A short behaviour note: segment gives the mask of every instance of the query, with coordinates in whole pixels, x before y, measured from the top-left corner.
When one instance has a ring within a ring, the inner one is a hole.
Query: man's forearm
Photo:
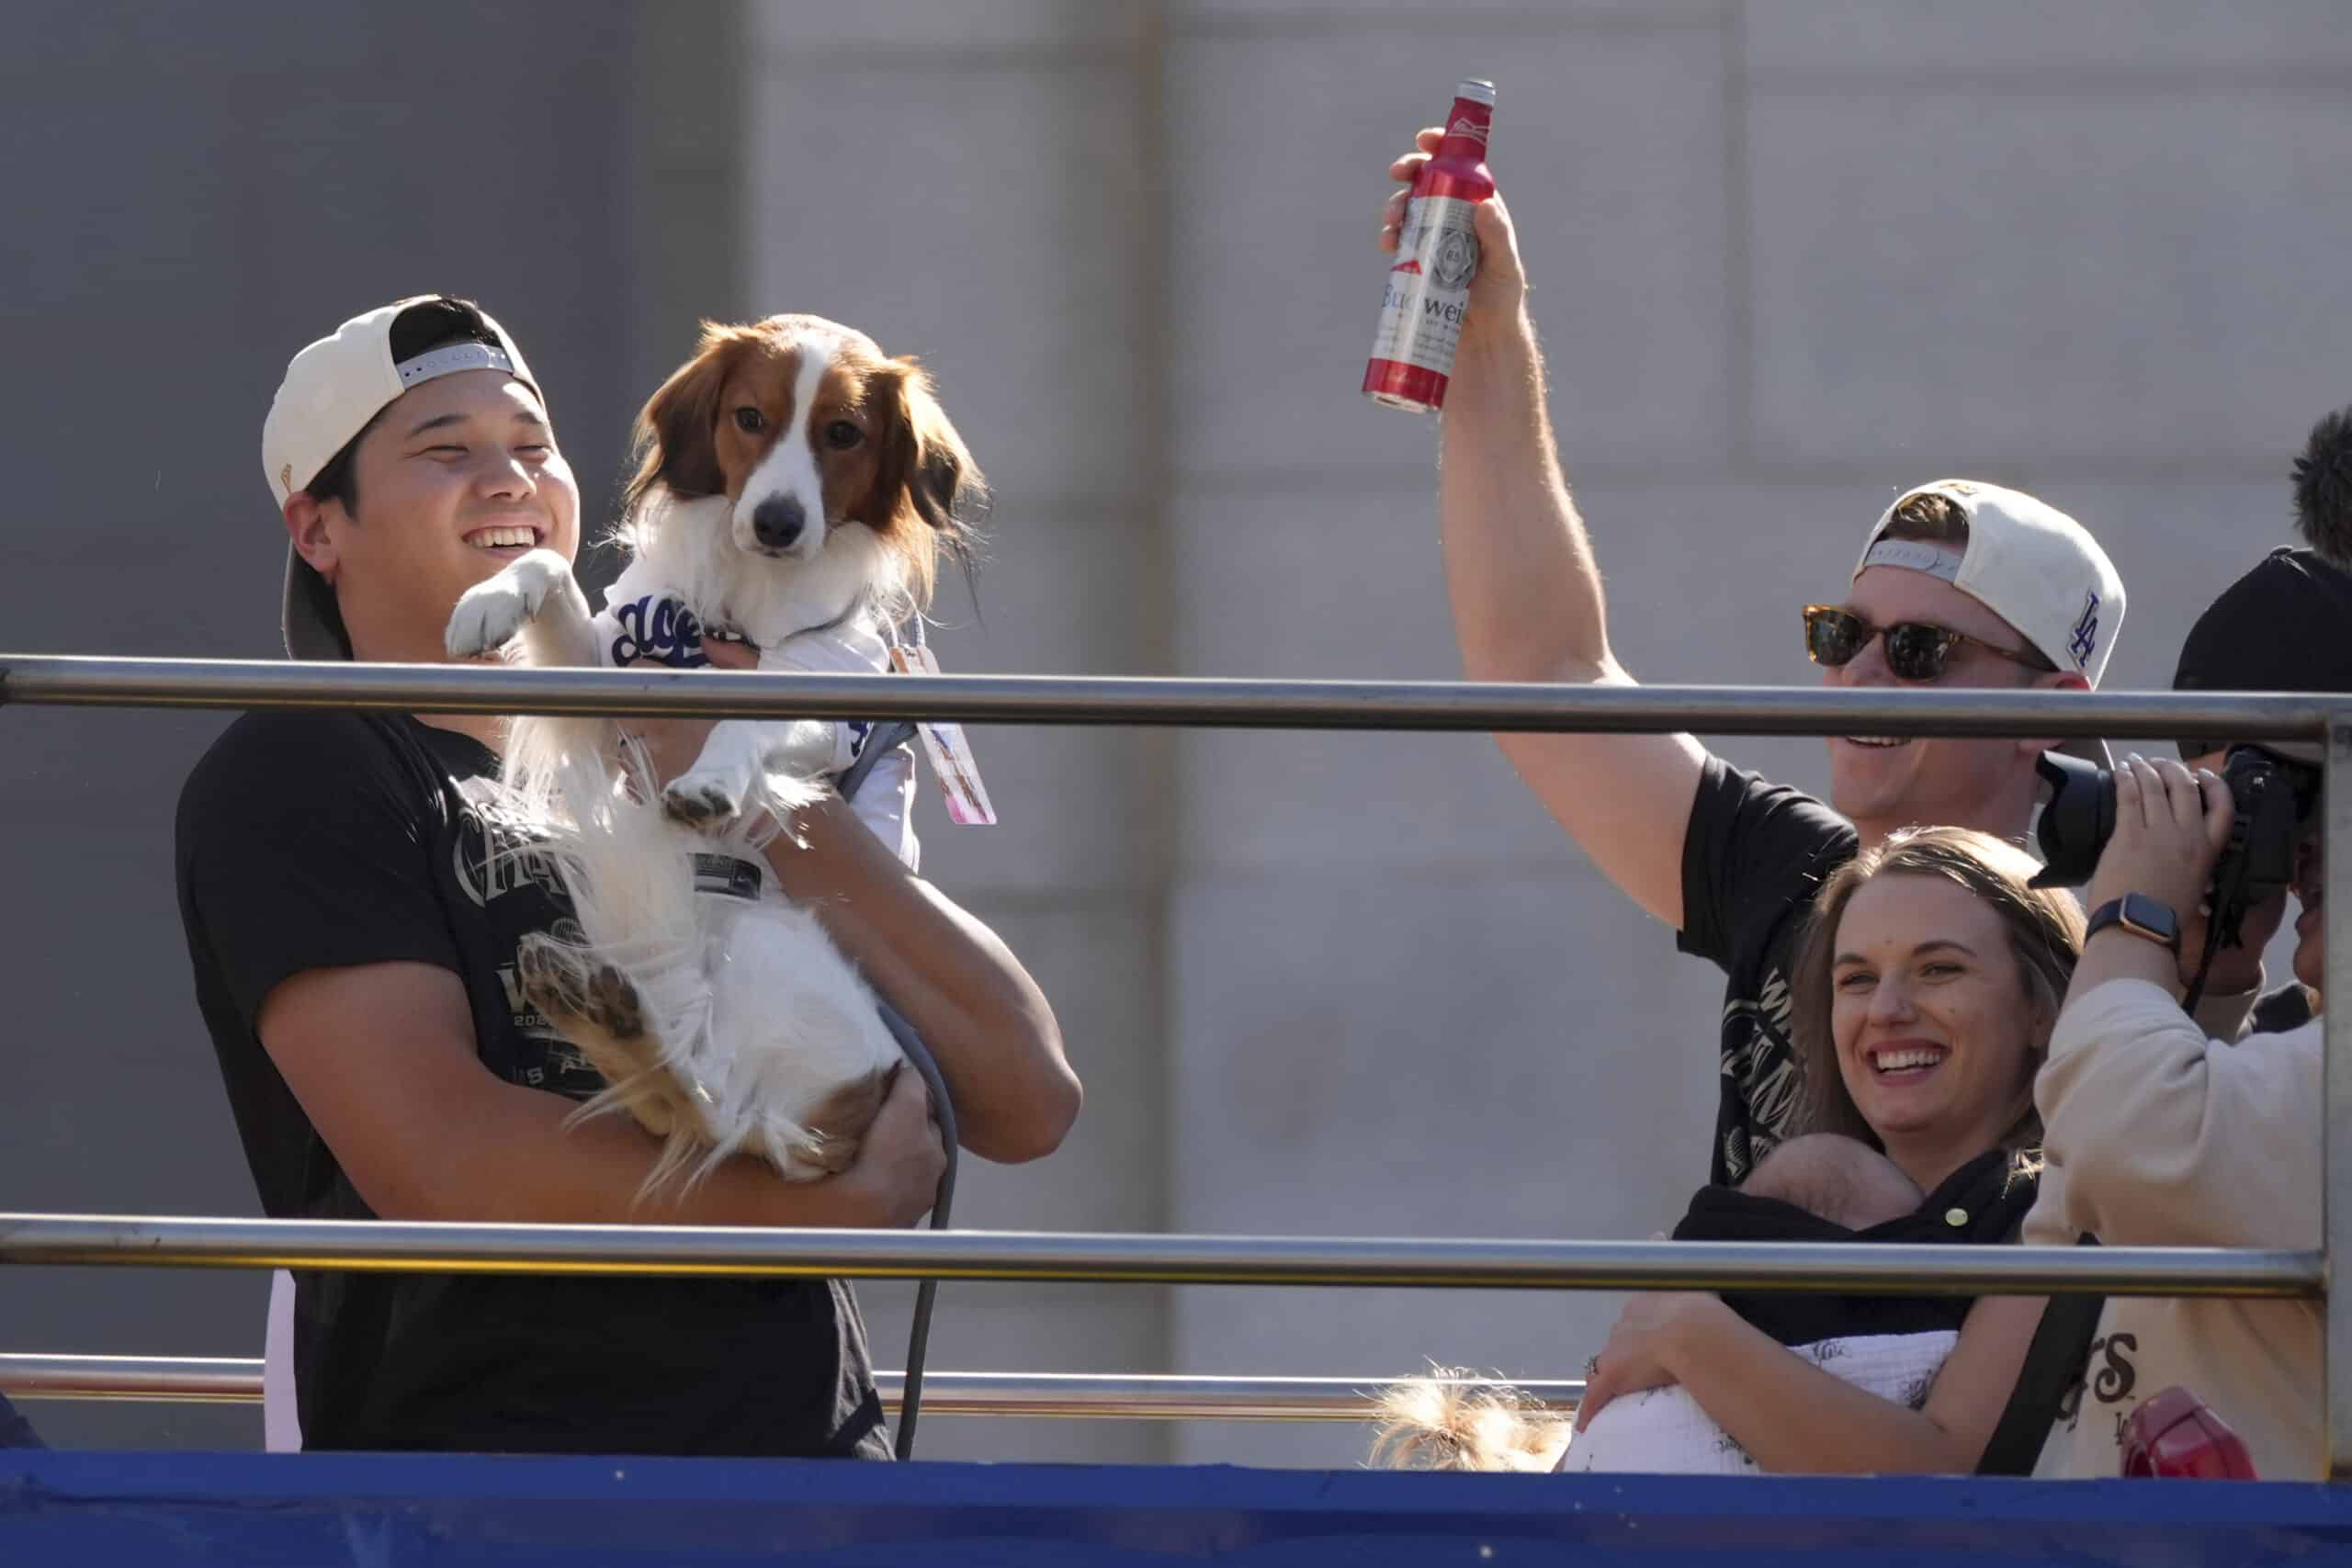
[[[764,1164],[745,1157],[728,1160],[685,1191],[674,1183],[641,1199],[640,1190],[661,1156],[662,1145],[621,1111],[576,1121],[574,1100],[499,1077],[479,1057],[467,996],[455,972],[430,964],[388,962],[301,972],[274,987],[259,1009],[254,1032],[311,1122],[368,1207],[385,1219],[465,1222],[750,1225],[888,1225],[901,1218],[858,1171],[815,1183],[787,1184]]]
[[[1450,382],[1442,426],[1439,496],[1443,551],[1453,607],[1466,672],[1473,680],[1591,680],[1603,673],[1609,660],[1603,593],[1594,559],[1560,467],[1546,406],[1542,360],[1532,323],[1522,304],[1511,327],[1465,341]]]
[[[661,1144],[621,1111],[568,1125],[576,1103],[541,1090],[493,1080],[448,1107],[434,1159],[419,1163],[402,1192],[367,1197],[383,1218],[488,1223],[882,1227],[886,1223],[843,1179],[787,1183],[765,1164],[743,1156],[727,1160],[688,1189],[676,1180],[642,1198],[639,1190],[660,1154]]]
[[[1442,421],[1440,496],[1443,553],[1464,672],[1471,680],[1577,683],[1629,681],[1609,649],[1601,580],[1560,468],[1544,401],[1540,351],[1522,301],[1498,329],[1464,335]],[[1683,852],[1690,817],[1706,763],[1706,752],[1690,735],[1503,734],[1494,739],[1542,803],[1615,883],[1664,923],[1679,929],[1685,919]]]
[[[1075,1118],[1082,1097],[1079,1081],[1065,1059],[1057,1026],[1047,1000],[1008,948],[988,928],[906,869],[835,796],[797,814],[791,833],[778,835],[766,852],[786,894],[810,908],[877,991],[908,1020],[934,1055],[953,1098],[961,1144],[986,1158],[1009,1163],[1040,1157],[1059,1145]]]

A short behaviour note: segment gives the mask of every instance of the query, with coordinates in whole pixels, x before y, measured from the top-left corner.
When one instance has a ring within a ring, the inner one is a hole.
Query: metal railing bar
[[[2321,1293],[2324,1270],[2317,1251],[2197,1248],[2081,1248],[1796,1244],[1227,1236],[959,1231],[927,1232],[555,1225],[20,1214],[0,1214],[0,1263],[502,1273],[643,1274],[1507,1289],[1858,1291],[1903,1295],[2001,1292],[2308,1299]]]
[[[924,1414],[1145,1420],[1194,1419],[1361,1422],[1373,1416],[1377,1390],[1396,1378],[1285,1377],[944,1371],[932,1371],[925,1375]],[[20,1400],[92,1400],[254,1404],[263,1399],[263,1362],[256,1359],[0,1354],[0,1393]],[[1532,1380],[1510,1385],[1544,1407],[1572,1411],[1584,1387],[1582,1380]],[[902,1394],[903,1372],[877,1370],[875,1380],[885,1409],[896,1413]],[[1495,1386],[1484,1379],[1448,1379],[1469,1389]]]
[[[290,706],[448,712],[954,719],[961,722],[1411,731],[1699,731],[1725,734],[1912,734],[2312,739],[2324,734],[2331,714],[2352,720],[2352,699],[2298,694],[2064,692],[2020,689],[1631,686],[983,675],[874,677],[716,671],[688,682],[663,671],[238,660],[159,660],[0,654],[0,704],[29,705],[238,708]]]
[[[1373,1417],[1377,1390],[1398,1378],[1244,1377],[1115,1374],[926,1372],[922,1414],[1165,1420],[1189,1419],[1360,1422]],[[1582,1380],[1534,1380],[1509,1385],[1550,1409],[1572,1412],[1584,1386]],[[901,1373],[876,1373],[885,1406],[896,1408]],[[1496,1386],[1485,1379],[1445,1380],[1473,1388]]]
[[[0,1353],[0,1393],[17,1399],[112,1399],[186,1403],[255,1403],[262,1399],[263,1363],[260,1359],[235,1358],[184,1358]]]

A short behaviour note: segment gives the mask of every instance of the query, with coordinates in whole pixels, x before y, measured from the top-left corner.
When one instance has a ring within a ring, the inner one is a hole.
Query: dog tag
[[[715,852],[695,852],[692,858],[695,890],[699,893],[718,895],[755,902],[759,901],[763,882],[761,866],[734,856]]]
[[[959,724],[920,721],[916,728],[942,788],[950,819],[960,825],[995,825],[997,818]],[[900,673],[940,674],[938,663],[927,645],[918,643],[915,647],[894,646],[889,649],[892,664]]]

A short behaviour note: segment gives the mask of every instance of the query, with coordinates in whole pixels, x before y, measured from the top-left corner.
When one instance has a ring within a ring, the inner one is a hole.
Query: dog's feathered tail
[[[572,901],[574,920],[553,936],[582,975],[609,964],[626,976],[635,993],[639,1027],[627,1034],[576,1041],[608,1081],[607,1088],[581,1105],[572,1115],[585,1118],[657,1100],[673,1107],[662,1152],[643,1186],[648,1193],[683,1174],[698,1180],[695,1156],[709,1142],[702,1067],[708,1058],[711,1001],[698,942],[695,854],[712,846],[702,835],[668,819],[643,748],[624,740],[610,721],[538,716],[518,719],[510,733],[505,778],[542,831],[529,849],[552,860]]]
[[[662,1152],[642,1187],[641,1197],[674,1180],[688,1190],[729,1157],[757,1144],[763,1155],[816,1140],[815,1133],[771,1111],[754,1118],[743,1101],[758,1086],[714,1039],[715,991],[696,886],[696,857],[715,852],[757,862],[761,834],[741,829],[718,838],[675,822],[662,809],[659,779],[642,747],[598,720],[519,719],[510,738],[506,776],[541,826],[542,835],[530,848],[555,864],[573,902],[573,926],[550,939],[582,975],[609,964],[628,977],[641,1024],[631,1035],[575,1039],[609,1084],[573,1112],[575,1120],[656,1102],[670,1108]],[[752,816],[768,824],[817,794],[813,785],[774,775],[762,787],[777,813]]]
[[[1375,1465],[1395,1469],[1540,1472],[1551,1471],[1567,1447],[1573,1429],[1572,1418],[1543,1407],[1534,1398],[1506,1383],[1480,1381],[1465,1371],[1433,1367],[1430,1376],[1404,1380],[1383,1390],[1377,1401],[1378,1425],[1371,1459]]]
[[[622,748],[621,731],[615,721],[604,718],[559,716],[519,716],[510,722],[501,778],[534,820],[576,824],[602,816],[604,797],[620,784],[622,774],[616,761]]]

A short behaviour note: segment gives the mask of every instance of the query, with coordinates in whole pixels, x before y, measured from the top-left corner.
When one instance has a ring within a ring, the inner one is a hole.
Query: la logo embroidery
[[[2078,668],[2086,668],[2096,649],[2100,600],[2095,590],[2086,593],[2085,607],[2072,630],[2069,651]]]

